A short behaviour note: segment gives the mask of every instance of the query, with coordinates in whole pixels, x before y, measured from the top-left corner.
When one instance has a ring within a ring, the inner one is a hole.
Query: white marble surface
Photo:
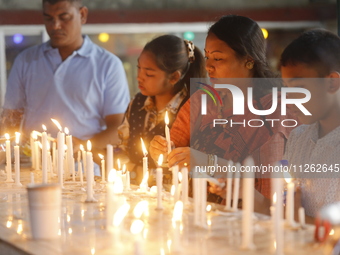
[[[249,251],[240,250],[241,237],[240,226],[241,226],[240,213],[228,216],[219,214],[213,205],[213,211],[208,213],[208,218],[211,222],[211,226],[207,229],[201,229],[193,226],[193,214],[191,206],[184,211],[182,224],[183,228],[180,238],[180,252],[174,252],[169,240],[174,240],[174,233],[171,221],[174,204],[165,196],[163,203],[165,210],[161,211],[156,210],[156,198],[150,194],[142,194],[132,191],[124,194],[131,207],[129,213],[119,228],[112,232],[106,231],[105,208],[105,186],[97,183],[95,189],[95,198],[99,201],[95,203],[84,203],[87,194],[77,185],[67,182],[63,191],[60,238],[54,241],[32,240],[28,219],[28,204],[25,185],[29,180],[29,170],[22,170],[22,182],[25,186],[17,189],[10,184],[5,183],[6,175],[0,175],[0,254],[12,255],[23,254],[49,255],[70,254],[136,254],[134,248],[135,238],[130,232],[130,227],[134,217],[132,213],[135,205],[140,201],[144,199],[149,202],[149,216],[142,216],[145,226],[141,239],[141,254],[162,254],[161,249],[163,249],[165,254],[188,254],[201,255],[212,254],[216,255],[223,254],[274,254],[272,233],[270,219],[265,216],[257,216],[255,222],[255,233],[254,242],[257,249]],[[285,254],[300,254],[323,254],[322,246],[313,242],[313,226],[305,230],[285,230]],[[41,181],[41,172],[35,171],[35,182]]]

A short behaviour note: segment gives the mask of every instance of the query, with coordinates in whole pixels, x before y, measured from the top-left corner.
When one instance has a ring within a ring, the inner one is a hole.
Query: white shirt
[[[321,208],[323,206],[340,200],[340,170],[340,126],[335,129],[325,136],[319,139],[318,133],[319,127],[318,122],[311,125],[303,125],[298,127],[291,132],[287,144],[285,157],[288,161],[289,165],[292,165],[292,171],[296,166],[296,172],[291,174],[300,181],[302,193],[302,205],[305,209],[307,215],[315,217]]]

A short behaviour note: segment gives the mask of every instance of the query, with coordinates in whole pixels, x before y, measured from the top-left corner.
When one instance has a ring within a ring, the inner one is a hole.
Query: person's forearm
[[[95,135],[90,139],[93,144],[93,147],[100,148],[98,149],[102,149],[106,148],[107,143],[108,144],[118,144],[119,139],[118,138],[118,133],[117,131],[118,125],[116,126],[108,127],[107,129]]]

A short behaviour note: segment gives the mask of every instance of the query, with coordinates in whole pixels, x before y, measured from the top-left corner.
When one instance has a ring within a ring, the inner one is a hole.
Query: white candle
[[[9,183],[14,182],[13,177],[12,179],[12,174],[11,157],[11,149],[10,138],[9,134],[6,133],[5,135],[6,141],[6,168],[7,178],[6,182]]]
[[[166,125],[165,126],[165,132],[166,138],[168,149],[168,153],[172,152],[171,151],[171,142],[170,133],[168,125],[169,125],[169,121],[168,112],[166,111],[164,120]]]
[[[57,156],[56,147],[56,143],[57,142],[53,141],[52,146],[52,154],[53,168],[52,175],[53,177],[56,172],[57,168]]]
[[[243,180],[243,199],[242,203],[243,207],[242,218],[242,249],[254,249],[253,238],[253,223],[254,201],[254,177],[255,177],[253,172],[245,172]],[[247,157],[245,161],[245,165],[250,167],[254,166],[254,161],[251,157]]]
[[[47,163],[48,168],[47,169],[50,180],[53,176],[53,174],[52,170],[53,172],[52,158],[49,148],[48,149],[47,157],[48,159],[48,163],[47,161],[48,165]]]
[[[80,148],[81,152],[82,150],[82,158],[83,166],[84,176],[87,176],[87,170],[86,172],[87,167],[86,162],[86,150],[85,152],[84,147],[81,143]]]
[[[231,205],[232,189],[232,184],[233,172],[229,171],[227,173],[227,179],[226,196],[226,201],[225,210],[229,210],[231,209]],[[233,166],[233,162],[230,160],[228,163],[230,167]]]
[[[58,162],[58,173],[59,183],[62,188],[64,188],[63,185],[63,175],[64,157],[64,153],[65,139],[65,135],[62,131],[62,128],[58,121],[54,119],[51,119],[55,124],[58,127],[59,131],[57,135],[58,151],[57,164]]]
[[[199,178],[200,184],[200,226],[203,228],[207,228],[207,219],[206,215],[207,199],[207,179],[205,178]]]
[[[298,211],[299,219],[300,226],[303,228],[304,226],[305,228],[305,211],[303,207],[300,207]]]
[[[101,162],[101,171],[102,179],[101,183],[105,184],[106,183],[105,170],[105,163],[104,156],[102,154],[98,154],[99,158],[100,156]]]
[[[22,186],[22,184],[20,182],[20,154],[19,145],[20,137],[20,133],[17,132],[15,133],[16,137],[16,145],[14,147],[15,165],[15,186]]]
[[[289,173],[288,172],[284,172],[284,176],[287,183],[287,187],[286,206],[286,218],[288,225],[293,227],[295,225],[294,218],[294,186],[295,186]]]
[[[79,149],[78,154],[78,162],[77,160],[78,164],[78,173],[80,180],[81,188],[83,185],[83,172],[81,162],[81,152]]]
[[[181,201],[177,201],[174,208],[172,222],[173,220],[174,235],[173,239],[172,248],[173,252],[176,252],[180,251],[180,226],[182,221],[183,207],[183,202]]]
[[[188,169],[185,165],[185,167],[183,167],[181,171],[182,173],[182,201],[185,207],[186,203],[187,205],[188,199]]]
[[[35,158],[36,166],[35,164],[36,169],[35,167],[36,170],[40,170],[41,158],[41,154],[40,150],[39,141],[35,140],[34,142]]]
[[[36,138],[35,131],[32,131],[30,137],[30,141],[31,155],[31,159],[32,167],[34,170],[36,166],[34,165],[36,164],[35,159],[34,141]],[[33,137],[34,135],[35,137],[35,138]]]
[[[34,180],[34,174],[32,171],[30,174],[30,184],[34,184],[35,183]]]
[[[131,190],[130,183],[130,173],[128,170],[126,173],[126,190]]]
[[[74,164],[73,149],[72,135],[69,135],[69,131],[67,127],[65,127],[66,140],[67,150],[67,162],[69,173],[71,172],[72,176],[72,180],[75,181],[75,168]]]
[[[46,126],[44,125],[42,125],[43,130],[42,135],[42,183],[47,183],[47,166],[48,162],[47,151],[47,147],[48,143],[47,139]]]
[[[236,168],[234,184],[233,196],[232,211],[237,211],[238,202],[239,196],[239,192],[240,174],[241,165],[240,163],[236,163]]]
[[[147,170],[148,172],[148,159],[147,155],[148,153],[146,149],[145,145],[142,138],[140,138],[141,140],[141,144],[144,157],[143,158],[143,178],[141,179],[144,179],[144,175],[145,177]]]
[[[106,164],[107,164],[106,166],[106,170],[108,173],[113,169],[114,155],[113,150],[113,146],[111,144],[107,144],[107,149]]]
[[[177,194],[178,184],[178,173],[179,167],[180,166],[176,165],[171,168],[172,172],[172,183],[175,187],[175,193],[174,202],[178,202],[176,201],[180,198],[176,197],[178,193]]]
[[[160,154],[158,161],[158,166],[156,170],[156,174],[157,192],[157,208],[158,210],[162,210],[163,209],[162,202],[162,193],[163,185],[162,187],[163,175],[163,170],[161,166],[162,166],[163,160],[163,154]]]
[[[88,150],[86,155],[87,169],[87,197],[86,202],[95,202],[96,200],[94,197],[93,187],[94,179],[93,159],[93,156],[91,150],[92,146],[90,141],[88,139],[87,144],[87,150]]]
[[[276,244],[275,253],[277,255],[283,255],[284,240],[283,235],[283,197],[282,193],[283,189],[283,181],[281,177],[278,173],[274,173],[272,176],[272,187],[273,193],[276,193],[276,201],[274,213],[274,235]]]

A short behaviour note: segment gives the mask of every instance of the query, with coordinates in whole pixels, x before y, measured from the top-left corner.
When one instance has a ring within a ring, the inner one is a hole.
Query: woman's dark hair
[[[266,43],[261,29],[255,21],[247,17],[235,15],[227,15],[222,17],[208,29],[208,34],[212,33],[220,40],[224,41],[230,48],[234,50],[239,58],[249,57],[254,61],[253,74],[253,78],[273,78],[274,75],[270,69],[266,57]],[[259,97],[266,93],[273,85],[261,82],[257,85],[255,81],[256,90],[253,92]]]
[[[175,84],[173,94],[175,94],[182,90],[183,87],[186,87],[189,92],[190,84],[190,78],[205,78],[206,76],[205,63],[204,58],[200,50],[196,46],[194,49],[194,58],[189,59],[189,50],[187,43],[182,39],[176,36],[172,35],[163,35],[154,39],[146,44],[143,51],[147,51],[152,53],[155,57],[157,66],[163,71],[168,74],[171,74],[178,70],[182,75],[179,81]]]
[[[320,76],[325,76],[334,71],[340,71],[340,38],[336,35],[326,30],[320,29],[313,29],[305,32],[287,46],[281,55],[280,66],[295,65],[302,63],[315,68]]]

